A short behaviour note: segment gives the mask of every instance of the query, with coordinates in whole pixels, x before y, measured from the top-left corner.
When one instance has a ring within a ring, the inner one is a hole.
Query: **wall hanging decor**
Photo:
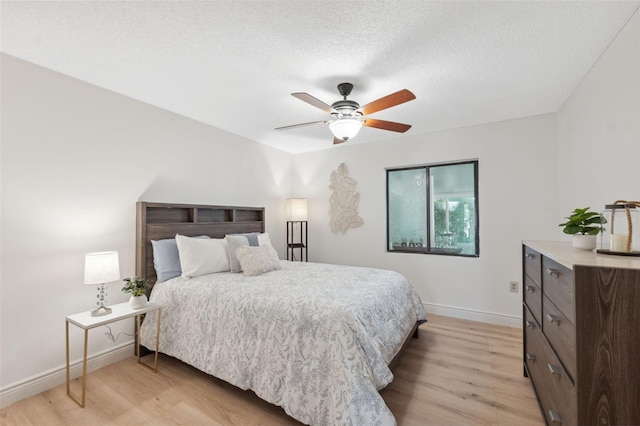
[[[330,183],[329,187],[332,191],[329,204],[329,208],[330,228],[333,233],[340,234],[344,234],[350,228],[358,227],[362,225],[363,221],[358,214],[359,194],[356,190],[357,181],[348,176],[348,167],[342,162],[337,169],[330,174]]]

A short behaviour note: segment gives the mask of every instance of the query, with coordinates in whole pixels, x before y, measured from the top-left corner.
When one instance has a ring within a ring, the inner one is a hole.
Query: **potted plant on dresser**
[[[129,301],[130,305],[133,309],[139,309],[145,306],[147,302],[147,298],[145,293],[147,286],[147,280],[139,277],[135,277],[131,278],[127,278],[123,279],[125,283],[124,287],[120,290],[127,293],[131,293],[131,297]]]
[[[570,215],[566,217],[567,221],[558,225],[564,227],[563,232],[572,236],[572,244],[574,248],[585,250],[592,250],[596,248],[596,236],[602,229],[600,225],[607,222],[600,213],[589,211],[590,207],[584,208],[576,208]]]

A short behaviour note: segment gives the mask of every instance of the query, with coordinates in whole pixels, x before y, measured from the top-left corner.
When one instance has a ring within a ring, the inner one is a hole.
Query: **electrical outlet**
[[[509,291],[512,292],[517,293],[519,290],[519,283],[516,281],[510,281],[509,286]]]

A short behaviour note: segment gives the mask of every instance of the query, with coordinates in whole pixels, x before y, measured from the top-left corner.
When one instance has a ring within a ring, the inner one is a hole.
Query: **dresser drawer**
[[[575,325],[564,316],[560,310],[545,296],[543,299],[543,319],[541,324],[543,331],[548,340],[555,350],[562,363],[568,372],[573,381],[576,376],[576,332]]]
[[[566,371],[545,339],[544,335],[533,319],[532,313],[525,308],[524,312],[525,322],[524,338],[525,350],[525,362],[545,416],[547,424],[552,425],[558,424],[573,425],[577,424],[577,399],[575,389]]]
[[[554,261],[544,256],[542,262],[542,286],[543,292],[560,311],[573,323],[575,323],[575,300],[573,278],[573,271]]]
[[[578,425],[577,410],[577,400],[576,391],[569,378],[566,372],[553,353],[550,347],[544,342],[535,354],[537,367],[529,372],[540,402],[542,411],[548,425]]]
[[[530,277],[525,275],[524,280],[524,299],[526,304],[535,318],[538,323],[541,324],[542,318],[542,292],[540,288]]]
[[[530,374],[534,375],[534,370],[538,370],[540,365],[539,358],[543,350],[542,346],[546,344],[541,330],[535,320],[531,312],[526,307],[524,310],[525,321],[524,334],[524,361]]]
[[[527,276],[539,286],[537,287],[541,287],[542,283],[541,274],[541,260],[542,256],[536,251],[524,245],[523,250],[523,266],[525,275]]]

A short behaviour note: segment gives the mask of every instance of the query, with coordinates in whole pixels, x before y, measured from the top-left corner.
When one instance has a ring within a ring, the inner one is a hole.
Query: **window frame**
[[[385,169],[386,191],[386,253],[413,253],[476,258],[480,256],[479,220],[479,160],[477,159],[455,161],[423,164],[399,167],[390,167]],[[474,180],[474,198],[475,222],[474,226],[475,234],[474,233],[475,253],[469,254],[439,251],[434,251],[431,242],[432,240],[431,235],[434,224],[432,224],[432,211],[431,188],[430,169],[436,167],[462,165],[472,163],[474,170],[473,174]],[[390,236],[391,238],[389,216],[390,218],[390,204],[389,179],[390,173],[407,170],[424,170],[427,178],[425,187],[426,195],[426,203],[424,207],[426,210],[426,235],[424,247],[410,247],[395,249],[391,249]]]

